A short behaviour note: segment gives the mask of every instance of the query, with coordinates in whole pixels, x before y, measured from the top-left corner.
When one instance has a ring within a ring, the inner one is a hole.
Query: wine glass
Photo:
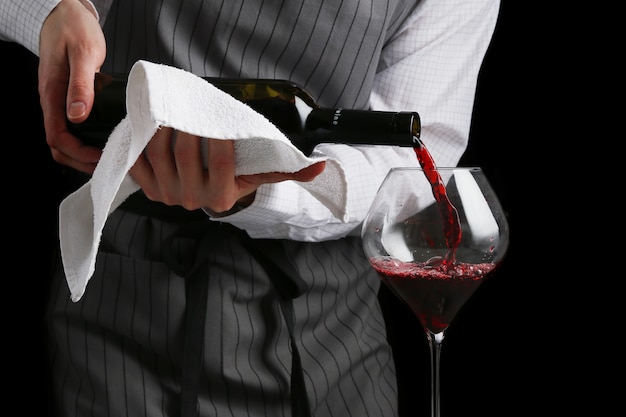
[[[365,219],[361,232],[365,254],[383,281],[415,314],[425,330],[430,349],[431,365],[431,417],[440,417],[439,368],[441,348],[446,330],[461,308],[483,281],[495,271],[507,251],[509,236],[508,223],[498,198],[480,167],[433,168],[423,168],[392,168],[381,185]]]

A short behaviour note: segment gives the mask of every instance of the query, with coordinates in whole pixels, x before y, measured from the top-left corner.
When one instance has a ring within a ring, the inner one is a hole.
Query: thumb
[[[85,120],[88,116],[93,105],[94,95],[94,82],[95,74],[92,67],[91,71],[87,70],[88,67],[83,70],[75,70],[73,66],[70,76],[67,93],[67,97],[66,101],[67,105],[66,111],[68,120],[75,123],[79,123]]]
[[[324,161],[319,161],[293,174],[293,179],[297,181],[303,182],[307,182],[311,181],[320,174],[324,170],[326,162]]]

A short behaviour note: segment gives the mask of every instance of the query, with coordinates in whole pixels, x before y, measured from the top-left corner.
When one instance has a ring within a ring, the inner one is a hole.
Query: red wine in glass
[[[378,273],[385,284],[402,300],[406,303],[422,324],[426,330],[435,334],[442,333],[449,325],[460,309],[478,287],[484,278],[495,269],[495,264],[491,263],[474,264],[462,263],[446,265],[442,262],[435,265],[426,263],[404,262],[390,259],[370,259],[371,264]]]
[[[431,417],[440,417],[439,382],[439,362],[441,346],[445,332],[462,307],[473,294],[484,279],[493,273],[505,254],[508,244],[508,225],[498,200],[480,168],[437,168],[427,148],[418,142],[414,150],[421,168],[393,168],[383,182],[364,221],[362,233],[364,251],[370,262],[388,288],[411,309],[425,330],[431,353]],[[430,188],[432,195],[427,195]]]
[[[400,262],[396,260],[383,258],[371,258],[370,262],[383,281],[400,299],[404,301],[418,318],[427,331],[437,334],[445,330],[460,309],[471,296],[483,280],[496,266],[492,263],[482,263],[478,264],[456,263],[455,254],[462,237],[462,233],[458,212],[448,197],[443,180],[437,169],[431,154],[422,143],[413,149],[430,185],[437,205],[443,220],[443,225],[448,251],[444,258],[422,263],[412,262]]]

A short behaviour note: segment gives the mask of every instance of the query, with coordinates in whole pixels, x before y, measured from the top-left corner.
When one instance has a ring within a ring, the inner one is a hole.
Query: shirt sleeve
[[[54,8],[59,4],[61,0],[2,0],[0,3],[0,40],[15,42],[20,44],[39,57],[39,43],[41,30],[44,22]],[[93,3],[88,0],[79,0],[98,18],[98,12]]]
[[[323,144],[317,147],[315,152],[322,154],[341,162],[347,182],[347,220],[343,221],[335,217],[331,211],[295,181],[286,181],[274,184],[265,184],[258,189],[253,204],[247,208],[225,217],[221,217],[216,220],[230,223],[245,230],[254,238],[283,238],[300,241],[320,241],[336,239],[360,232],[359,226],[363,220],[380,184],[391,166],[417,166],[417,160],[412,149],[393,147],[332,145]]]
[[[372,109],[385,110],[418,109],[422,122],[422,141],[429,150],[438,166],[456,166],[468,144],[471,119],[479,71],[494,32],[500,6],[500,0],[449,1],[423,0],[402,27],[391,39],[383,50],[377,73],[375,87],[371,97]]]
[[[371,109],[400,111],[413,109],[419,112],[422,122],[422,139],[438,166],[456,166],[467,146],[478,75],[485,54],[493,34],[499,10],[499,0],[449,1],[423,0],[399,30],[388,41],[383,50],[371,99]],[[234,224],[256,238],[286,238],[301,241],[318,241],[335,239],[360,232],[360,228],[378,188],[390,168],[396,166],[419,166],[413,149],[390,147],[331,145],[317,146],[317,151],[340,162],[346,174],[348,185],[348,220],[343,222],[332,216],[328,209],[294,181],[263,185],[258,189],[254,203],[249,207],[217,220]]]
[[[61,0],[3,0],[0,4],[0,39],[13,42],[19,43],[35,54],[39,56],[39,38],[42,26],[49,14]]]

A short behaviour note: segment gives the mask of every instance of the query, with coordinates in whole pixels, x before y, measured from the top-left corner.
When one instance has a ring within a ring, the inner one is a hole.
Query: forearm
[[[322,153],[340,162],[344,171],[347,184],[347,220],[336,218],[326,206],[305,189],[293,181],[264,185],[257,190],[255,200],[252,205],[234,214],[217,220],[229,223],[247,231],[254,238],[286,238],[299,241],[320,241],[337,239],[352,234],[358,233],[360,225],[363,220],[380,184],[391,166],[419,166],[412,148],[372,146],[322,145],[318,149]]]

